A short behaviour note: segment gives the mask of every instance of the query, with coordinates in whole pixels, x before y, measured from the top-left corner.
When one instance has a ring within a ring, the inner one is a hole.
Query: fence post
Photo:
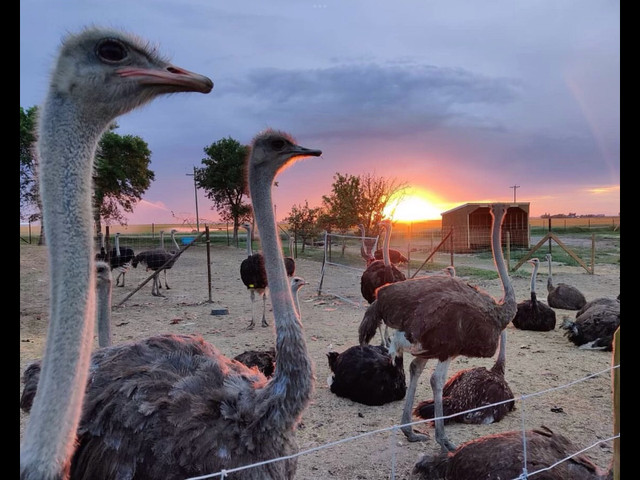
[[[208,295],[209,303],[213,302],[212,301],[212,288],[211,271],[210,248],[210,237],[209,226],[205,224],[205,234],[206,238],[205,245],[206,243],[207,265],[208,289]]]

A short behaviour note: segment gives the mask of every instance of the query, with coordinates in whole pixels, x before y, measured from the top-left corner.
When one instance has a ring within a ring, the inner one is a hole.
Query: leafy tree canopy
[[[34,150],[36,139],[36,126],[38,109],[36,105],[26,110],[20,106],[20,217],[32,221],[39,220],[41,217],[39,205],[39,195],[36,171],[37,167],[37,158]]]
[[[375,176],[369,173],[358,176],[347,174],[336,173],[332,187],[332,193],[322,197],[325,209],[324,214],[320,216],[321,222],[344,233],[361,223],[364,224],[367,234],[373,236],[378,234],[379,230],[378,224],[384,216],[384,210],[388,205],[391,198],[397,199],[402,196],[408,185],[404,182],[399,182],[395,179],[389,179]]]
[[[248,196],[246,181],[245,161],[249,151],[249,147],[241,144],[231,137],[227,137],[211,144],[203,149],[208,157],[202,159],[203,168],[196,169],[195,177],[197,186],[205,190],[208,198],[213,201],[214,207],[222,219],[233,223],[233,239],[236,246],[238,239],[238,229],[240,224],[251,219],[252,210],[250,203],[245,203],[244,199]]]
[[[295,236],[302,238],[302,252],[304,252],[305,246],[307,239],[313,239],[321,232],[321,228],[317,221],[322,210],[320,207],[316,208],[310,208],[306,199],[304,205],[293,205],[289,214],[289,216],[284,219],[293,231]]]
[[[114,123],[101,139],[96,153],[94,173],[94,219],[98,233],[101,229],[101,219],[107,223],[116,222],[124,226],[127,222],[123,212],[131,213],[134,207],[141,198],[155,178],[155,174],[149,167],[151,160],[151,153],[146,142],[138,136],[128,135],[121,136],[113,131],[119,127]]]

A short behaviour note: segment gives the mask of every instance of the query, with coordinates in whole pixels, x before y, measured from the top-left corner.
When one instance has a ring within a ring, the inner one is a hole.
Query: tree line
[[[323,231],[345,233],[362,224],[370,237],[378,234],[378,224],[390,202],[401,199],[408,186],[405,182],[375,176],[369,173],[359,175],[345,174],[336,172],[330,194],[322,196],[321,207],[310,207],[307,198],[304,203],[293,205],[285,220],[298,238],[303,240],[303,245]],[[116,134],[118,126],[115,122],[102,136],[95,156],[93,208],[96,234],[101,232],[103,223],[126,225],[126,213],[131,213],[155,178],[155,174],[150,168],[152,154],[146,142],[140,136]],[[194,170],[196,186],[204,191],[222,220],[232,224],[234,244],[238,242],[238,231],[243,222],[254,222],[246,180],[245,161],[250,147],[228,136],[203,148],[205,157],[201,159],[201,167]],[[37,153],[35,149],[38,107],[20,108],[20,220],[42,221],[37,178]]]

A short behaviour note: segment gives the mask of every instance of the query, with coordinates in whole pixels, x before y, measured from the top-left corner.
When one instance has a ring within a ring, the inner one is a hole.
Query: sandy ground
[[[318,295],[322,264],[298,259],[296,272],[310,283],[300,291],[301,311],[309,353],[315,366],[315,389],[297,434],[300,451],[314,450],[299,457],[297,479],[304,480],[344,479],[406,479],[416,461],[425,453],[436,453],[439,449],[433,438],[433,426],[421,423],[416,428],[431,435],[427,442],[408,443],[400,431],[391,428],[400,423],[403,400],[382,406],[367,406],[333,395],[327,386],[328,368],[326,353],[331,350],[340,352],[357,343],[357,329],[365,308],[358,300],[360,272],[354,269],[330,270],[323,281],[323,295]],[[578,349],[565,338],[559,326],[564,314],[574,316],[575,312],[557,310],[557,328],[549,332],[520,331],[508,325],[506,377],[517,399],[515,410],[497,424],[479,426],[458,424],[447,425],[448,438],[457,444],[488,434],[505,431],[544,425],[567,436],[580,448],[589,447],[612,435],[611,353]],[[274,327],[261,328],[259,318],[255,330],[246,330],[251,314],[250,296],[239,277],[239,264],[246,255],[244,248],[213,246],[211,252],[211,289],[207,277],[207,254],[204,246],[195,246],[185,252],[168,275],[170,290],[163,290],[167,297],[152,297],[149,282],[120,306],[116,306],[148,276],[142,268],[128,271],[125,288],[113,287],[113,342],[119,343],[159,333],[199,333],[231,357],[247,349],[266,349],[274,344]],[[20,375],[28,363],[42,356],[48,319],[48,278],[45,247],[20,245]],[[597,264],[594,276],[579,267],[554,267],[554,281],[575,285],[590,299],[603,296],[616,296],[620,290],[620,266]],[[586,452],[597,465],[607,468],[612,458],[613,443],[607,440]],[[528,298],[530,267],[527,263],[512,277],[518,301]],[[452,362],[449,373],[476,366],[492,366],[494,359],[472,359],[460,357]],[[429,362],[421,378],[415,402],[432,397],[429,381],[434,362]],[[499,281],[494,280],[476,283],[497,298],[502,295]],[[538,278],[538,298],[546,298],[546,268],[544,262]],[[213,315],[212,310],[227,307],[229,315]],[[21,435],[28,417],[21,413]],[[328,295],[327,291],[339,292],[343,299]],[[577,380],[604,371],[604,373],[583,381]],[[405,362],[408,380],[408,366],[411,359],[409,354]],[[273,326],[273,314],[268,310],[268,319]],[[568,388],[557,388],[573,382]]]

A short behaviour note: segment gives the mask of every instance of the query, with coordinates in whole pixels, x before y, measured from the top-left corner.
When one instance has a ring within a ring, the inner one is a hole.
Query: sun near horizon
[[[391,200],[383,212],[385,216],[399,222],[412,222],[432,220],[441,220],[441,213],[448,208],[442,208],[442,203],[437,201],[431,193],[414,188],[407,192],[398,200]]]

